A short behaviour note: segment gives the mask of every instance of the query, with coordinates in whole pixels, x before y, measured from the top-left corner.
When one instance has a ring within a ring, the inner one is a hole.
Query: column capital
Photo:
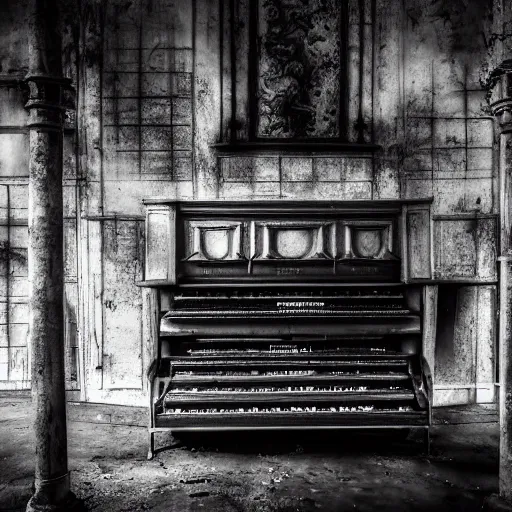
[[[501,62],[503,63],[492,72],[488,85],[488,98],[491,111],[498,121],[502,133],[508,133],[512,132],[512,59]]]
[[[28,100],[25,106],[29,111],[29,118],[27,122],[27,127],[34,127],[43,128],[47,130],[61,130],[63,126],[63,115],[69,103],[66,98],[66,92],[71,89],[71,81],[67,78],[48,75],[41,75],[29,74],[24,79],[28,92]]]

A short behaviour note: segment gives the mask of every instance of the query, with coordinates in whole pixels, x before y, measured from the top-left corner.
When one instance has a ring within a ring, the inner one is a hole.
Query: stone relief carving
[[[258,14],[259,70],[258,68],[256,136],[260,138],[331,138],[339,136],[340,85],[340,64],[341,36],[340,32],[341,4],[333,0],[260,0]]]

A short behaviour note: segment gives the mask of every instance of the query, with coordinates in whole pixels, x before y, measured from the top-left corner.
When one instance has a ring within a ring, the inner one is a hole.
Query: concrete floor
[[[485,496],[498,490],[498,428],[495,408],[486,405],[435,410],[435,425],[432,429],[432,456],[427,458],[421,454],[421,442],[412,435],[406,442],[393,440],[390,435],[362,436],[346,433],[256,434],[213,436],[190,436],[174,442],[175,448],[160,452],[151,462],[146,460],[146,433],[145,428],[69,421],[69,453],[73,489],[90,510],[103,511],[242,511],[280,512],[305,511],[464,511],[479,511]],[[30,430],[30,402],[27,398],[0,398],[0,511],[22,511],[31,494],[34,454]]]

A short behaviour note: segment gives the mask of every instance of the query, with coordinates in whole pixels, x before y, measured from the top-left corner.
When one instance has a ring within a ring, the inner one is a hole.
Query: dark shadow
[[[409,432],[408,429],[390,429],[385,431],[313,430],[288,431],[284,430],[262,431],[202,432],[178,433],[174,434],[174,439],[179,442],[173,446],[180,446],[199,451],[221,451],[227,453],[257,454],[312,453],[374,454],[400,456],[420,455],[424,454],[424,438],[422,430]]]

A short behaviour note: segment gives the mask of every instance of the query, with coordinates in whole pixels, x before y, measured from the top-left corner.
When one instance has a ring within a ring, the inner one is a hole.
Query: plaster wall
[[[242,153],[214,148],[213,144],[248,139],[251,112],[249,58],[249,1],[199,0],[114,0],[107,2],[84,0],[63,3],[64,67],[76,90],[76,118],[68,111],[64,152],[67,376],[70,397],[89,401],[144,404],[146,388],[145,373],[153,357],[156,328],[154,295],[133,285],[142,275],[144,236],[142,198],[158,196],[172,198],[251,198],[366,199],[433,196],[434,277],[459,282],[455,337],[448,338],[438,331],[438,343],[432,338],[437,374],[436,404],[490,401],[494,399],[497,208],[495,131],[478,77],[487,47],[483,32],[491,21],[485,3],[441,0],[347,1],[347,141],[363,143],[358,150],[320,151],[316,149],[290,151],[251,149]],[[0,153],[0,208],[2,247],[0,291],[0,388],[29,387],[26,339],[26,243],[28,153],[22,93],[12,79],[24,76],[26,41],[23,2],[7,1],[1,7],[8,15],[1,17],[0,75],[11,77],[0,83],[0,148],[9,147]],[[439,307],[439,323],[452,318]],[[438,288],[440,305],[447,289]],[[376,152],[367,150],[372,143],[381,146]]]

